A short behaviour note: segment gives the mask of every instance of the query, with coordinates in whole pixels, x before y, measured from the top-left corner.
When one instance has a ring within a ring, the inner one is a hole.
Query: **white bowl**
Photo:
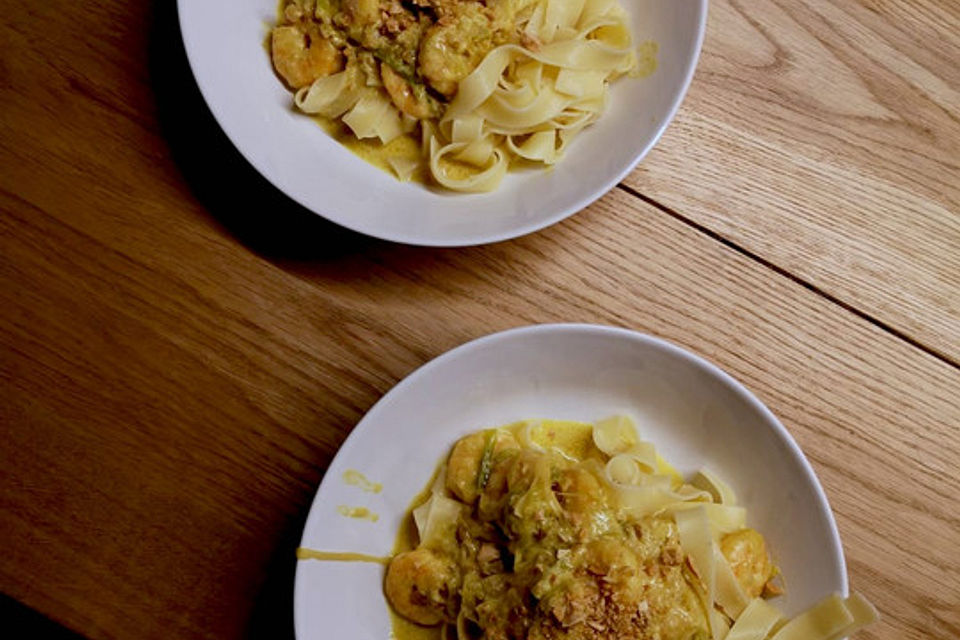
[[[273,73],[264,42],[277,11],[275,0],[178,0],[178,12],[186,51],[200,90],[221,127],[246,159],[275,186],[305,207],[344,227],[375,237],[417,245],[460,246],[499,241],[532,232],[570,216],[607,192],[640,161],[661,135],[677,109],[693,75],[705,28],[707,0],[633,0],[621,2],[631,14],[638,41],[655,40],[660,46],[657,72],[643,80],[623,78],[613,86],[610,108],[595,125],[581,134],[555,169],[511,174],[494,193],[465,195],[436,192],[417,184],[403,183],[359,158],[327,135],[312,119],[291,110],[292,98]]]
[[[748,511],[748,524],[763,533],[785,577],[788,592],[776,603],[786,615],[794,615],[832,592],[847,593],[846,570],[836,527],[825,496],[807,460],[781,423],[745,388],[714,365],[663,340],[626,330],[589,325],[541,325],[503,332],[470,342],[441,356],[414,372],[390,391],[367,414],[344,443],[324,477],[305,526],[301,546],[328,551],[348,551],[382,556],[390,554],[400,522],[413,497],[424,488],[437,464],[460,435],[486,427],[537,417],[591,421],[617,412],[636,416],[641,434],[684,474],[706,466],[729,482]],[[382,594],[383,567],[373,564],[300,561],[297,568],[294,602],[296,635],[299,640],[331,638],[385,638],[389,636],[388,606]],[[367,493],[344,482],[341,475],[351,468],[384,485],[381,493]],[[338,515],[338,505],[366,507],[380,516],[376,523]]]

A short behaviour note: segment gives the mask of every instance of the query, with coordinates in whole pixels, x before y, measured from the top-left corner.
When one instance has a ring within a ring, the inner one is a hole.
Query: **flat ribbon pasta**
[[[478,192],[495,190],[512,164],[522,162],[550,166],[561,159],[574,138],[606,109],[609,83],[624,74],[639,75],[638,57],[630,32],[627,14],[616,0],[504,0],[495,5],[465,2],[444,10],[450,12],[431,18],[401,7],[394,18],[382,13],[383,24],[369,9],[380,7],[381,0],[342,7],[299,0],[289,0],[270,45],[276,71],[296,90],[294,102],[299,111],[341,121],[358,140],[377,138],[383,146],[421,125],[421,155],[409,154],[404,158],[386,157],[386,165],[403,181],[424,168],[437,184],[455,191]],[[469,42],[463,51],[442,41],[463,36]],[[305,86],[300,79],[307,74],[316,77]]]
[[[524,30],[528,37],[543,44],[529,48],[514,44],[504,44],[490,51],[473,71],[459,83],[458,91],[439,124],[430,133],[437,140],[429,145],[431,175],[443,186],[457,191],[487,191],[496,188],[514,157],[551,166],[558,161],[575,135],[598,118],[607,103],[608,84],[612,80],[635,69],[637,62],[624,11],[612,0],[541,0]],[[453,173],[445,166],[450,159],[467,163],[476,169]]]

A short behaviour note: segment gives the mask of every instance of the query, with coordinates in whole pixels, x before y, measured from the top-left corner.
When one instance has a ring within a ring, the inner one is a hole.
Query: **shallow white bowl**
[[[291,110],[292,97],[275,76],[263,43],[276,14],[275,0],[178,0],[181,29],[190,64],[204,98],[224,131],[247,160],[278,188],[305,207],[338,224],[375,237],[417,245],[460,246],[500,241],[535,231],[577,212],[611,189],[649,151],[673,117],[692,78],[705,29],[707,0],[632,0],[623,3],[631,15],[638,42],[653,40],[659,42],[658,70],[643,81],[625,78],[614,84],[609,112],[575,141],[565,158],[551,171],[529,171],[509,175],[496,193],[464,195],[435,192],[417,184],[402,183],[357,157],[326,134],[312,119]]]
[[[621,329],[588,325],[540,325],[503,332],[470,342],[431,361],[398,384],[373,407],[346,440],[325,475],[304,528],[301,546],[322,550],[358,552],[382,556],[390,553],[402,518],[413,497],[424,488],[436,466],[459,435],[529,417],[592,421],[614,413],[627,413],[636,417],[642,435],[684,474],[706,466],[730,483],[748,512],[748,524],[764,533],[789,590],[777,604],[785,614],[793,615],[833,592],[847,593],[846,570],[837,531],[827,500],[807,460],[780,422],[748,390],[712,364],[663,340]],[[388,606],[382,594],[383,567],[373,564],[302,561],[297,566],[294,606],[296,634],[299,640],[334,638],[387,638],[390,632]],[[347,469],[356,469],[384,486],[380,494],[367,493],[342,481]],[[380,516],[376,523],[338,515],[338,505],[366,507]]]

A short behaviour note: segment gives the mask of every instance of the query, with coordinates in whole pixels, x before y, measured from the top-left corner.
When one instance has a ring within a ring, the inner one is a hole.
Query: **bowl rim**
[[[405,376],[374,403],[346,437],[331,461],[331,466],[341,451],[352,448],[364,423],[386,410],[393,398],[404,393],[406,389],[450,362],[470,355],[498,342],[511,340],[523,336],[576,334],[626,340],[660,349],[694,366],[720,382],[744,401],[771,427],[775,435],[786,445],[790,455],[799,465],[805,481],[812,489],[817,500],[817,507],[823,516],[828,530],[828,548],[838,569],[841,595],[846,596],[849,588],[846,563],[841,540],[834,516],[825,492],[809,461],[785,426],[752,392],[731,375],[705,358],[662,338],[623,327],[585,323],[546,323],[516,327],[500,331],[470,340],[435,357]],[[299,578],[300,568],[299,562],[295,570],[293,607],[295,637],[301,637],[296,595],[303,583]],[[313,511],[328,482],[334,481],[329,473],[324,473],[307,513]],[[307,531],[306,520],[299,544],[303,546],[306,540]]]
[[[655,132],[629,163],[602,183],[601,187],[578,198],[548,217],[496,232],[462,232],[445,237],[435,234],[401,232],[397,233],[384,233],[376,227],[356,223],[348,216],[342,216],[319,210],[308,202],[305,194],[283,189],[277,171],[250,149],[241,144],[242,136],[229,125],[229,119],[225,117],[210,85],[200,77],[198,59],[200,48],[193,40],[184,18],[191,0],[177,0],[178,24],[191,73],[207,107],[233,147],[262,177],[281,193],[308,211],[336,225],[364,235],[382,240],[415,246],[457,248],[496,243],[521,237],[541,230],[574,215],[605,195],[638,165],[658,142],[674,118],[688,91],[696,71],[706,33],[709,0],[695,0],[697,19],[695,40],[692,53],[685,65],[679,90],[675,94],[666,113],[657,125]]]

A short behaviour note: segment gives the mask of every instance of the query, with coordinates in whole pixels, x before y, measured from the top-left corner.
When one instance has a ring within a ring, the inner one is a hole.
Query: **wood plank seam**
[[[799,285],[895,337],[955,368],[960,369],[960,361],[952,359],[949,355],[914,338],[900,330],[843,300],[771,261],[738,244],[719,233],[687,217],[675,210],[623,183],[619,183],[617,187],[626,193],[636,197],[660,211],[741,255],[754,261]]]

